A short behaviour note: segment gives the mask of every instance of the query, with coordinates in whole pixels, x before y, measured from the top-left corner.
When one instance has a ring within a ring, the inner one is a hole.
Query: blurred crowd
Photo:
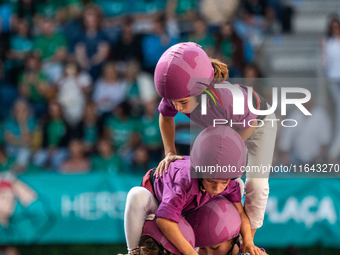
[[[18,173],[47,170],[65,172],[107,171],[112,173],[125,172],[143,172],[157,165],[162,158],[163,145],[158,125],[158,103],[160,99],[154,88],[153,72],[159,58],[167,48],[181,41],[192,41],[198,43],[209,55],[227,63],[231,77],[262,77],[254,61],[256,53],[268,33],[289,33],[291,29],[290,18],[294,11],[279,0],[180,0],[140,0],[136,1],[82,0],[1,0],[0,6],[0,171],[11,170]],[[179,115],[176,142],[181,154],[189,154],[189,120],[183,120]]]

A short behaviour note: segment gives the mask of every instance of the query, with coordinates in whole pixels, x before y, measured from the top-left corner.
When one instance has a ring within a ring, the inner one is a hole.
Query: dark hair
[[[140,250],[140,254],[147,255],[158,255],[159,252],[161,248],[159,244],[151,237],[147,235],[143,235],[145,236],[142,236],[139,244]]]
[[[338,16],[336,15],[332,15],[329,21],[327,29],[327,38],[331,38],[332,36],[332,23],[336,22],[340,27],[340,20]]]

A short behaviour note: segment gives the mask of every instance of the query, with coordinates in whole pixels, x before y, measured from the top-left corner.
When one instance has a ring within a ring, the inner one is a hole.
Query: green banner
[[[127,193],[132,187],[140,185],[143,176],[103,174],[105,173],[91,174],[67,175],[49,173],[41,174],[28,174],[20,176],[18,180],[6,179],[0,179],[0,244],[125,244],[125,239],[123,225],[124,210]],[[301,247],[316,246],[335,247],[340,248],[339,238],[340,234],[340,179],[270,179],[270,192],[263,226],[257,232],[255,238],[255,244],[262,247],[271,247],[278,248],[292,245]]]
[[[64,175],[44,173],[35,175],[21,175],[19,181],[14,181],[9,189],[4,184],[0,185],[0,203],[6,206],[0,206],[0,218],[6,218],[0,224],[0,244],[30,244],[34,243],[41,244],[106,243],[125,243],[123,224],[124,210],[127,193],[132,187],[140,185],[143,176],[99,174]]]
[[[318,246],[340,248],[340,179],[313,179],[272,179],[269,181],[270,185],[270,194],[266,209],[265,219],[263,225],[257,232],[255,238],[255,243],[260,246],[277,248],[290,246],[305,247],[313,247]]]

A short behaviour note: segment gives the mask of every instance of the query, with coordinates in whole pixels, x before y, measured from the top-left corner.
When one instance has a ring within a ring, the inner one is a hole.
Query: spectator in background
[[[16,74],[21,72],[24,64],[24,61],[28,54],[33,48],[33,43],[31,39],[30,34],[29,27],[27,21],[22,19],[19,19],[15,26],[16,33],[11,35],[10,42],[10,50],[7,55],[7,60],[6,64],[9,71],[9,78],[11,79],[11,83],[16,84],[18,83],[18,77]]]
[[[140,63],[142,63],[141,37],[138,35],[136,35],[133,29],[133,23],[134,21],[132,17],[128,16],[123,19],[123,21],[121,29],[121,33],[117,42],[112,48],[112,52],[113,58],[116,61],[124,61],[124,62],[132,60],[136,60]]]
[[[228,66],[229,73],[229,77],[233,78],[234,77],[241,77],[242,73],[245,63],[244,48],[244,44],[242,40],[236,33],[231,22],[227,22],[222,24],[216,38],[216,45],[214,53],[214,57],[221,58]]]
[[[127,89],[127,85],[126,81],[119,78],[116,67],[115,63],[107,63],[104,67],[102,73],[102,77],[97,80],[94,87],[93,100],[96,104],[100,113],[109,113],[113,109],[119,104],[125,101],[126,97]]]
[[[86,98],[88,98],[91,91],[92,80],[88,73],[82,71],[77,63],[73,60],[69,59],[64,66],[64,74],[62,78],[58,81],[57,86],[57,100],[61,105],[63,110],[63,114],[67,123],[68,123],[71,128],[75,128],[79,123],[83,116],[83,112],[86,101]]]
[[[65,36],[55,31],[55,22],[51,19],[46,17],[41,20],[41,35],[34,37],[34,50],[39,54],[43,61],[42,69],[47,76],[50,82],[54,83],[61,78],[62,74],[62,62],[66,59],[67,53],[67,42]]]
[[[68,147],[69,149],[69,158],[63,162],[60,168],[60,172],[65,173],[85,173],[90,171],[90,162],[84,156],[84,152],[83,143],[79,140],[71,140]]]
[[[101,30],[102,15],[100,9],[94,6],[90,6],[85,9],[83,16],[83,23],[84,29],[81,35],[78,39],[78,42],[75,47],[75,55],[78,63],[84,70],[88,70],[93,80],[95,80],[99,77],[102,65],[107,58],[109,54],[110,47],[107,39],[105,35]]]
[[[327,36],[322,42],[323,59],[323,63],[325,67],[326,73],[327,78],[329,78],[330,87],[330,91],[333,98],[333,102],[335,105],[335,129],[334,140],[330,149],[329,156],[332,161],[337,162],[338,158],[340,154],[340,103],[339,99],[340,93],[340,22],[339,18],[336,16],[331,18],[328,27]]]
[[[0,172],[12,170],[15,165],[15,157],[10,157],[6,154],[5,149],[1,144],[0,147]]]
[[[298,125],[293,128],[286,127],[282,129],[281,135],[279,143],[279,148],[282,152],[282,164],[287,165],[291,163],[296,164],[312,164],[321,163],[319,164],[327,163],[326,153],[331,139],[331,124],[330,119],[327,113],[323,108],[314,105],[313,99],[304,104],[306,108],[313,116],[308,118],[299,109],[295,109],[288,117],[288,119],[293,119],[297,121]]]
[[[8,116],[13,103],[16,99],[18,95],[17,87],[12,85],[13,84],[8,83],[7,78],[5,75],[5,72],[3,63],[0,58],[0,120],[7,117]]]
[[[15,27],[16,25],[16,21],[17,23],[18,19],[23,19],[27,21],[29,25],[29,26],[33,26],[33,25],[35,21],[36,13],[37,13],[36,6],[33,0],[19,0],[15,6],[14,10],[13,21]]]
[[[127,91],[127,98],[129,102],[132,106],[132,114],[139,115],[141,110],[142,106],[153,100],[155,100],[159,95],[156,93],[152,75],[146,72],[142,72],[140,65],[137,61],[131,60],[126,65],[125,77],[128,86]]]
[[[249,41],[254,49],[258,49],[262,44],[264,40],[264,36],[266,32],[271,26],[275,20],[275,13],[273,9],[269,6],[267,4],[265,0],[242,0],[241,7],[240,15],[239,19],[236,19],[234,24],[236,32],[245,40],[249,40]]]
[[[47,107],[47,102],[49,98],[53,97],[53,89],[48,84],[47,77],[43,73],[41,69],[41,60],[37,55],[33,54],[29,54],[25,61],[25,68],[23,72],[19,77],[19,90],[21,97],[27,99],[31,104],[33,108],[34,115],[38,118],[46,112]]]
[[[212,35],[208,31],[207,25],[206,21],[202,18],[198,18],[194,21],[193,26],[193,31],[189,35],[184,41],[187,41],[194,42],[200,45],[206,52],[208,56],[212,56],[213,54],[214,49],[215,41]]]
[[[13,115],[5,121],[5,126],[4,131],[5,135],[6,149],[8,156],[12,156],[16,157],[16,161],[19,166],[23,168],[27,166],[31,155],[34,144],[34,137],[37,127],[36,121],[30,113],[30,109],[28,103],[25,101],[20,99],[15,102],[13,109]]]
[[[232,21],[236,13],[237,8],[238,8],[241,1],[239,0],[201,0],[200,3],[200,7],[199,11],[207,21],[210,24],[214,26],[219,26],[224,23]]]
[[[94,150],[95,144],[101,134],[103,134],[103,120],[97,113],[97,108],[95,104],[96,103],[89,101],[86,105],[84,111],[84,115],[83,119],[79,124],[76,130],[76,132],[75,136],[82,140],[85,152],[88,154],[92,153]]]
[[[164,52],[170,47],[179,42],[178,38],[171,37],[166,30],[166,21],[165,16],[166,15],[162,14],[154,20],[153,33],[144,36],[142,40],[143,65],[143,67],[147,72],[153,73],[156,65],[159,59]]]
[[[108,139],[110,139],[117,150],[117,153],[123,156],[125,161],[131,164],[131,160],[129,161],[130,158],[133,153],[133,151],[140,142],[140,138],[138,133],[141,125],[140,122],[130,116],[131,108],[130,103],[124,102],[118,105],[116,109],[112,111],[112,115],[107,118],[105,124],[105,134]]]
[[[6,54],[8,52],[10,45],[9,46],[11,19],[12,14],[11,9],[9,3],[2,3],[1,1],[0,8],[0,60],[5,60]]]
[[[149,160],[149,155],[148,151],[146,147],[142,145],[141,145],[136,148],[136,149],[133,156],[133,162],[131,168],[133,173],[136,174],[144,174],[150,169]]]
[[[36,5],[37,13],[38,18],[43,17],[47,17],[55,20],[57,24],[60,24],[64,22],[67,18],[67,10],[66,5],[68,1],[62,0],[54,1],[56,0],[45,0],[41,1],[36,1]]]
[[[157,108],[157,101],[153,100],[145,104],[144,113],[141,118],[142,126],[141,132],[142,136],[142,140],[148,152],[151,168],[156,167],[161,160],[162,159],[163,147],[162,139],[159,127],[159,120]]]
[[[272,91],[269,87],[266,79],[260,79],[264,77],[263,76],[262,73],[259,68],[255,63],[248,63],[244,68],[244,72],[243,70],[244,76],[244,80],[243,85],[251,87],[253,87],[253,90],[262,95],[268,104],[271,105],[272,103]]]
[[[62,110],[60,105],[57,101],[53,101],[49,103],[48,112],[48,117],[46,122],[43,126],[43,148],[36,152],[34,159],[34,164],[45,169],[51,169],[55,170],[59,169],[60,165],[67,156],[68,154],[67,149],[68,141],[70,137],[70,131],[68,126],[62,115]]]
[[[94,171],[99,171],[111,173],[115,174],[119,173],[124,172],[124,164],[123,159],[114,153],[114,150],[112,145],[111,142],[104,138],[101,138],[97,143],[96,147],[97,149],[97,154],[93,155],[91,159],[92,164],[92,168],[90,168]]]

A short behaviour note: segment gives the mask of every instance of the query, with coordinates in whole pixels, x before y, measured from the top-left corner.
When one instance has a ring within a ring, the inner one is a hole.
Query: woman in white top
[[[87,96],[88,96],[91,91],[92,80],[89,74],[81,71],[79,67],[75,61],[70,60],[65,64],[64,71],[64,76],[59,80],[57,84],[58,90],[57,100],[62,107],[64,116],[67,123],[72,127],[78,125],[82,118]]]
[[[323,51],[323,62],[325,66],[326,75],[330,80],[330,93],[333,97],[335,108],[335,130],[336,130],[334,142],[331,146],[329,153],[329,157],[332,161],[336,160],[340,153],[340,103],[339,99],[340,95],[340,21],[338,17],[332,17],[329,23],[327,37],[323,41],[322,45]]]
[[[101,113],[111,112],[115,107],[121,103],[126,100],[127,82],[124,80],[120,80],[117,73],[116,66],[114,63],[108,63],[103,67],[102,77],[98,79],[95,84],[93,96],[93,100],[96,104],[98,109]]]

